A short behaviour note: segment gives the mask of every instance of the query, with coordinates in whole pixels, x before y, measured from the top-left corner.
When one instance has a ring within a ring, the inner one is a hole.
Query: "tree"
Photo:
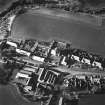
[[[83,5],[82,6],[82,2],[79,1],[81,0],[66,0],[69,2],[69,6],[70,10],[75,12],[81,10]]]
[[[85,2],[90,4],[93,5],[97,5],[103,3],[105,3],[105,0],[84,0]]]
[[[0,63],[0,84],[5,84],[6,82],[6,80],[5,80],[7,76],[7,74],[4,68],[4,65]]]
[[[0,62],[0,84],[6,84],[10,81],[13,71],[13,67],[15,66],[11,67],[10,67],[6,64],[1,64]]]

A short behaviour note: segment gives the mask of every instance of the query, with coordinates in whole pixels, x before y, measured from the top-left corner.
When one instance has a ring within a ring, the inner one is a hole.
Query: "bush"
[[[75,12],[81,10],[83,5],[81,4],[83,3],[78,0],[69,0],[69,4],[70,10],[74,11]]]
[[[12,75],[13,70],[9,68],[9,69],[5,67],[7,65],[1,64],[0,65],[0,84],[7,84],[9,82]]]

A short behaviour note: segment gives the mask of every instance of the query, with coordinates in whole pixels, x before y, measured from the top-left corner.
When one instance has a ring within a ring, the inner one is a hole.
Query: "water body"
[[[69,20],[58,18],[45,15],[32,13],[29,12],[29,13],[24,14],[16,18],[16,20],[14,22],[12,29],[12,36],[20,38],[27,38],[42,39],[46,40],[53,39],[66,40],[72,42],[72,45],[75,47],[84,49],[88,51],[92,52],[105,56],[105,30],[104,28],[100,28],[97,26],[93,26],[95,25],[88,24],[84,22],[78,22],[72,19],[73,20]]]

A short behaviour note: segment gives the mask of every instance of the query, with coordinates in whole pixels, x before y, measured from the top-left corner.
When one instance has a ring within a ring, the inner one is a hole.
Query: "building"
[[[31,78],[32,78],[32,73],[37,73],[37,71],[38,67],[34,68],[36,67],[33,68],[29,67],[25,67],[16,74],[14,82],[17,83],[21,84],[25,86],[28,86]],[[37,80],[36,79],[36,81],[37,81]]]

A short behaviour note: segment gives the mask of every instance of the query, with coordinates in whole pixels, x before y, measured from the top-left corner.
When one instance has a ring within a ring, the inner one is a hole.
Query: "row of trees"
[[[66,8],[67,10],[76,11],[84,11],[84,8],[86,4],[92,5],[96,5],[100,4],[105,3],[105,0],[0,0],[0,4],[1,6],[6,5],[11,3],[9,2],[16,4],[16,3],[24,5],[25,4],[39,4],[54,3],[58,3],[58,4],[62,2],[63,4],[67,6]]]
[[[13,68],[12,70],[8,65],[4,64],[0,64],[0,84],[7,84],[10,80],[13,72]]]
[[[92,5],[99,5],[100,4],[105,3],[105,0],[83,0],[84,2],[89,4]]]

